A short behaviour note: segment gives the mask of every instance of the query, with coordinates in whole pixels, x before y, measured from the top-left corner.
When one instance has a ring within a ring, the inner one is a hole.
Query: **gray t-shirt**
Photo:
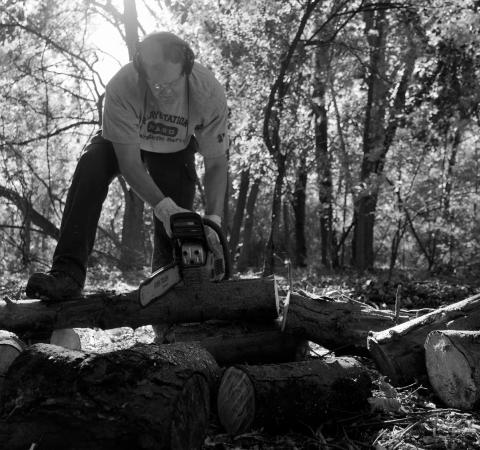
[[[228,146],[227,123],[227,107],[224,89],[209,70],[196,62],[183,92],[173,103],[161,105],[152,95],[146,83],[139,83],[137,73],[131,62],[120,69],[107,85],[104,105],[102,135],[110,141],[125,144],[136,144],[143,150],[159,153],[170,153],[180,151],[186,147],[192,135],[196,137],[199,147],[199,152],[205,157],[215,157],[224,155]]]

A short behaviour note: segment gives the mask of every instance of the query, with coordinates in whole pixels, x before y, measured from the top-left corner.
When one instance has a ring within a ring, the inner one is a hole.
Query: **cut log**
[[[64,328],[97,328],[108,329],[128,326],[133,328],[154,323],[182,323],[199,322],[211,319],[229,320],[270,321],[278,318],[278,307],[274,289],[274,282],[261,279],[252,279],[248,280],[226,281],[219,283],[207,283],[196,289],[181,287],[176,287],[143,309],[138,300],[138,291],[122,294],[114,294],[107,292],[90,295],[80,299],[48,304],[39,300],[30,300],[15,302],[0,301],[0,329],[6,329],[17,334],[38,332]]]
[[[36,344],[26,349],[14,362],[6,375],[0,408],[0,441],[3,447],[12,450],[29,448],[32,443],[41,443],[41,448],[82,449],[196,449],[202,447],[208,423],[210,406],[210,386],[216,385],[219,369],[212,357],[203,348],[192,344],[151,345],[141,344],[126,350],[100,354],[91,354],[69,350],[49,344]]]
[[[433,331],[428,335],[425,343],[426,365],[431,386],[440,399],[449,407],[467,410],[475,409],[480,406],[480,331],[474,331],[443,330],[444,331]]]
[[[50,344],[60,346],[72,350],[81,350],[81,341],[79,336],[74,329],[70,328],[66,328],[53,331],[50,338]]]
[[[346,416],[357,413],[368,406],[367,399],[371,394],[371,379],[365,367],[355,359],[350,357],[339,357],[275,365],[253,366],[242,365],[228,368],[223,375],[217,398],[218,413],[220,421],[228,433],[234,435],[245,432],[252,428],[265,427],[272,432],[318,426],[322,421]]]
[[[26,348],[26,344],[22,341],[13,333],[4,330],[0,330],[0,394],[2,390],[5,375],[13,362]]]
[[[395,313],[384,310],[379,310],[362,303],[354,302],[333,301],[325,297],[308,297],[297,294],[292,294],[283,314],[283,330],[291,334],[295,334],[336,352],[337,354],[349,352],[354,353],[366,353],[367,338],[369,331],[380,331],[395,325]],[[398,318],[400,322],[404,322],[412,318],[408,313],[402,312]]]
[[[167,329],[163,337],[157,338],[159,343],[186,342],[195,341],[204,347],[209,353],[213,355],[218,364],[223,366],[235,364],[258,364],[277,363],[297,361],[305,359],[308,351],[308,341],[290,334],[281,332],[279,323],[273,321],[269,324],[246,323],[219,321],[209,321],[204,323],[184,324],[174,325]]]
[[[448,329],[471,330],[478,330],[480,326],[480,295],[476,295],[466,299],[438,309],[432,312],[380,332],[373,332],[368,338],[368,346],[370,353],[381,373],[387,376],[393,384],[397,385],[410,383],[416,379],[422,381],[427,379],[424,344],[427,336],[431,331]]]

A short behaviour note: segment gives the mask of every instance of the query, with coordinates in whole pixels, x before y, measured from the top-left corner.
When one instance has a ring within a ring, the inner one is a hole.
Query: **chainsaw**
[[[171,227],[174,259],[171,263],[157,270],[140,284],[138,292],[140,304],[144,307],[160,297],[173,287],[183,281],[185,286],[197,287],[206,282],[216,282],[228,279],[231,271],[226,240],[220,227],[216,223],[193,212],[180,212],[172,215],[170,219]],[[217,235],[222,249],[222,254],[215,252],[207,237],[207,227],[211,228]]]

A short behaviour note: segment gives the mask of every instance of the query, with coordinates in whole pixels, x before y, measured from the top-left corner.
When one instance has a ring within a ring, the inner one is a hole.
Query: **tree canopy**
[[[472,0],[371,1],[321,0],[292,1],[176,0],[136,1],[137,17],[132,17],[134,0],[63,2],[55,0],[6,0],[0,7],[0,90],[1,94],[0,163],[0,221],[1,247],[0,271],[23,271],[48,265],[59,227],[63,205],[75,164],[91,137],[101,125],[104,90],[108,80],[101,71],[102,63],[116,60],[116,68],[128,62],[126,22],[136,23],[139,37],[153,30],[170,29],[190,42],[199,62],[210,68],[226,88],[230,115],[229,184],[225,215],[226,230],[237,269],[251,268],[269,273],[288,260],[295,265],[317,268],[422,268],[433,272],[478,266],[479,152],[480,3]],[[128,244],[122,230],[125,220],[126,184],[115,183],[104,206],[92,264],[118,265],[128,271],[122,250]],[[151,212],[145,211],[140,218],[144,227],[141,265],[147,265],[150,250]],[[108,43],[98,39],[99,28],[118,44],[121,54],[107,57]],[[201,188],[195,206],[203,208]]]

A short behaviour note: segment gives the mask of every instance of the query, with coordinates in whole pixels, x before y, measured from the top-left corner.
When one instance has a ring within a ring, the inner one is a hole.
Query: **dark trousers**
[[[111,182],[120,172],[112,143],[97,134],[92,140],[77,165],[67,197],[61,224],[60,235],[53,258],[52,270],[69,273],[82,287],[85,281],[88,259],[92,251],[101,210]],[[196,177],[194,155],[195,145],[193,139],[187,148],[177,153],[163,154],[142,151],[142,158],[153,180],[159,187],[165,196],[171,197],[179,206],[191,210],[193,206]],[[152,269],[157,269],[172,260],[172,249],[170,241],[160,221],[154,219],[154,249],[152,257]]]

